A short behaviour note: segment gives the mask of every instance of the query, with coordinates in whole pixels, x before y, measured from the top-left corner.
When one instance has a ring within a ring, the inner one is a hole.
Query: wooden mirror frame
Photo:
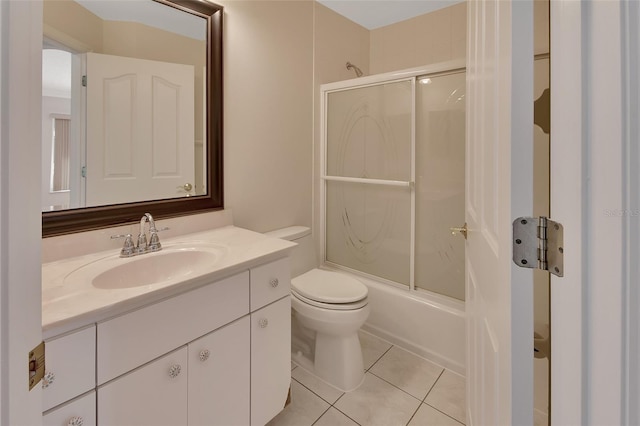
[[[42,236],[46,237],[108,227],[126,223],[138,221],[144,213],[149,212],[157,219],[186,215],[200,212],[223,209],[223,103],[222,64],[222,35],[223,7],[204,0],[152,0],[203,18],[207,21],[207,56],[206,60],[207,70],[206,100],[207,110],[206,174],[207,194],[200,196],[138,202],[46,212],[42,212]]]

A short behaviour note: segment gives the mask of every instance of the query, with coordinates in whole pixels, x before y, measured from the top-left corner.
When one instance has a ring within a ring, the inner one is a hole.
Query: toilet
[[[291,256],[292,276],[291,287],[292,321],[292,360],[327,383],[343,391],[352,391],[360,385],[364,378],[364,366],[358,331],[367,319],[370,311],[367,299],[368,289],[362,282],[346,274],[316,268],[315,252],[310,229],[306,227],[296,226],[270,232],[266,235],[299,243]]]

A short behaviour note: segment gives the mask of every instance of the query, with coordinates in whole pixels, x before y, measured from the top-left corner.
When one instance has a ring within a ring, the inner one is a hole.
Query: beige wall
[[[64,44],[80,52],[92,51],[101,53],[103,40],[102,25],[103,21],[98,17],[73,1],[65,0],[45,0],[43,3],[43,30],[44,36]]]
[[[391,25],[372,30],[370,36],[370,72],[375,74],[415,67],[440,62],[456,59],[464,59],[466,55],[466,2],[458,4]]]
[[[233,210],[236,225],[261,232],[296,224],[311,226],[311,177],[313,129],[313,1],[232,1],[219,2],[224,6],[224,177],[225,207]]]
[[[534,3],[534,54],[537,55],[549,53],[549,29],[550,31],[549,22],[549,0],[535,0]]]
[[[356,78],[354,71],[346,69],[346,62],[348,61],[358,66],[366,75],[370,74],[369,65],[370,32],[365,28],[354,23],[319,3],[314,2],[314,43],[315,81],[317,85],[332,82]]]
[[[372,74],[381,73],[426,65],[450,60],[466,58],[466,30],[467,24],[466,1],[458,4],[391,25],[372,30],[370,34],[370,61],[369,68]],[[536,0],[534,4],[534,17],[536,28],[534,40],[534,54],[540,54],[549,53],[549,23],[548,0]]]

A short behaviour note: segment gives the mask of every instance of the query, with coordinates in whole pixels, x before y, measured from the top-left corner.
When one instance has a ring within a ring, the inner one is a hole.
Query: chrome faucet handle
[[[159,231],[154,228],[150,230],[150,242],[149,240],[148,250],[153,252],[161,250],[162,248],[157,232]]]
[[[153,227],[151,228],[150,229],[150,238],[148,247],[149,251],[153,252],[158,251],[162,249],[162,246],[159,239],[158,232],[159,232],[171,229],[169,227],[165,227],[158,229],[155,227],[155,223],[153,223]]]
[[[132,234],[120,234],[118,235],[111,235],[111,239],[121,238],[125,238],[123,246],[120,253],[120,257],[130,257],[136,255],[135,246],[132,239]]]

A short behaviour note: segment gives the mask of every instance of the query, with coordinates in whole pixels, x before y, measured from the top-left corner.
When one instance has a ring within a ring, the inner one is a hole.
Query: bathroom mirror
[[[199,0],[146,0],[136,1],[98,0],[43,0],[43,144],[42,232],[44,237],[110,226],[137,220],[147,211],[157,218],[178,216],[195,212],[223,208],[222,135],[222,6]],[[51,88],[46,81],[50,73],[44,69],[49,53],[69,54],[70,59],[53,59],[56,66],[71,62],[69,102],[62,110],[48,109],[47,98],[65,97],[55,84]]]

